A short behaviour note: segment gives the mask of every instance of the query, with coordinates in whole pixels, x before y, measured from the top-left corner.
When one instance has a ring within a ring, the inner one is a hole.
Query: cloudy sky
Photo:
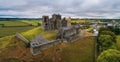
[[[82,18],[86,17],[91,18],[120,18],[120,0],[0,0],[0,17],[7,18],[5,17],[14,18],[41,18],[42,15],[50,15],[54,13],[59,13],[64,16],[71,17],[78,17]]]

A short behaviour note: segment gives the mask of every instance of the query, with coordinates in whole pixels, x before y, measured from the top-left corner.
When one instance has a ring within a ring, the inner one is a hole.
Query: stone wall
[[[16,33],[16,35],[18,38],[26,43],[29,43],[29,40],[28,40],[19,33]]]
[[[54,41],[43,44],[39,45],[40,46],[34,47],[30,46],[30,50],[33,55],[41,54],[43,50],[54,46],[62,42],[59,40],[54,40]]]

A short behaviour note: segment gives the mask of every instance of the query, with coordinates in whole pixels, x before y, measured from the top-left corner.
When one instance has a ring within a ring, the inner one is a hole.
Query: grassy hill
[[[62,62],[89,62],[87,61],[91,62],[95,61],[93,60],[94,58],[94,39],[92,36],[91,38],[87,38],[81,39],[72,43],[69,43],[65,45],[65,48],[63,48],[62,55],[62,60],[63,58]]]
[[[55,39],[55,37],[57,33],[56,31],[51,32],[47,31],[43,31],[41,27],[37,27],[37,28],[32,29],[25,32],[20,33],[29,40],[33,40],[34,39],[36,35],[41,35],[45,38],[49,40],[51,40]],[[12,36],[8,36],[0,38],[0,45],[1,43],[0,48],[4,48],[8,46],[9,43],[14,41],[14,38],[16,38],[15,35],[10,35]],[[8,31],[8,33],[9,33],[9,32]]]
[[[90,61],[88,62],[93,62],[94,55],[93,51],[94,53],[94,37],[84,38],[71,43],[62,43],[53,47],[47,49],[43,51],[44,52],[40,55],[35,56],[31,55],[30,50],[29,48],[26,48],[24,43],[13,35],[14,36],[8,36],[1,38],[0,39],[0,62],[9,62],[7,61],[15,62],[19,62],[24,61],[28,62],[32,61],[37,62],[86,62]],[[24,35],[27,39],[31,40],[34,39],[35,35],[41,34],[45,38],[50,39],[48,40],[52,40],[54,39],[56,35],[56,31],[52,32],[48,31],[42,31],[41,27],[38,27],[36,28],[22,33],[23,37]]]

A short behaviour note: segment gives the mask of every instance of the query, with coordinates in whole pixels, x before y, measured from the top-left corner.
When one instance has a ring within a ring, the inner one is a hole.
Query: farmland
[[[27,20],[19,20],[13,21],[9,21],[5,20],[7,21],[0,21],[0,24],[4,24],[4,26],[25,26],[30,25],[37,26],[38,23],[42,23],[42,21],[40,20],[29,20],[31,21]]]
[[[0,37],[11,35],[15,34],[17,32],[23,32],[34,28],[39,25],[37,24],[42,22],[40,21],[42,20],[29,20],[31,21],[27,20],[14,20],[16,21],[12,20],[14,21],[0,21],[0,25],[2,25],[4,26],[0,26]]]
[[[16,33],[17,32],[21,32],[35,28],[34,26],[27,26],[23,27],[4,27],[0,28],[0,37],[12,35]]]
[[[21,22],[22,21],[0,21],[0,24],[4,24],[4,26],[22,26],[29,25],[29,24]]]

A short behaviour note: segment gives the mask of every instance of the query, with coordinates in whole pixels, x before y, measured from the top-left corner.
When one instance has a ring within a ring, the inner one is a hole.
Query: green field
[[[11,35],[13,35],[17,32],[22,32],[35,28],[34,26],[27,26],[25,27],[0,27],[0,37]]]
[[[22,21],[0,21],[0,24],[4,24],[4,26],[24,26],[29,25],[29,24],[21,22]]]
[[[40,20],[29,20],[31,21],[27,20],[18,20],[16,21],[0,21],[0,24],[4,24],[5,27],[0,27],[0,37],[11,35],[15,34],[17,32],[23,32],[27,30],[29,30],[35,28],[36,25],[37,27],[39,22],[41,25],[42,21]],[[30,26],[31,25],[33,26]]]
[[[42,21],[40,20],[29,20],[31,21],[27,20],[19,20],[15,21],[0,21],[0,24],[4,24],[4,26],[25,26],[30,25],[37,26],[39,24],[37,23],[42,23]]]

